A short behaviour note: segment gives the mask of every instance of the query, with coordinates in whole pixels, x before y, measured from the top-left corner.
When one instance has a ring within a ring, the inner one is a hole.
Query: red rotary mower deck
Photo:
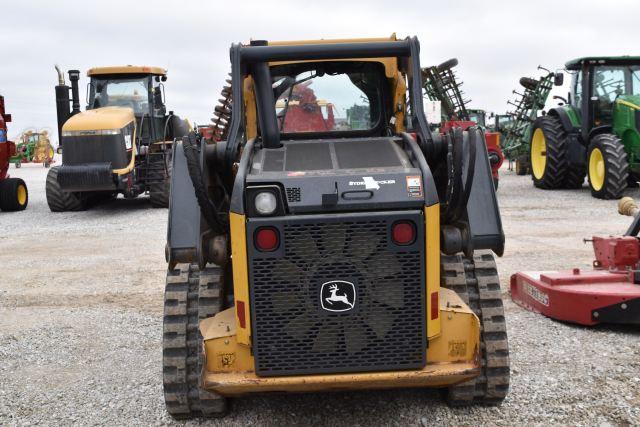
[[[593,270],[585,271],[576,268],[572,270],[548,272],[518,272],[511,277],[511,297],[518,304],[527,309],[555,319],[585,325],[594,325],[599,323],[640,324],[640,243],[637,237],[628,236],[593,237],[593,246],[596,257]]]

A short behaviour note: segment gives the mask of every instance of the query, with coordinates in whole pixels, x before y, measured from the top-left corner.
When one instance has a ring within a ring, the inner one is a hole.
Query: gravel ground
[[[107,424],[111,425],[176,424],[164,411],[161,381],[161,321],[165,265],[164,250],[167,211],[152,209],[147,199],[127,200],[120,199],[85,212],[54,214],[48,211],[44,191],[45,169],[38,165],[27,165],[11,173],[26,180],[31,195],[27,212],[0,214],[0,425]],[[591,266],[591,247],[582,243],[582,237],[622,233],[631,219],[615,214],[615,202],[592,199],[588,190],[544,192],[533,188],[529,179],[503,169],[499,195],[507,240],[505,257],[498,259],[505,299],[511,354],[512,378],[510,395],[500,408],[451,409],[442,403],[436,390],[406,390],[313,394],[253,396],[233,400],[233,413],[217,423],[224,425],[426,425],[435,423],[473,425],[554,424],[640,424],[640,329],[615,327],[584,328],[560,323],[520,309],[507,297],[509,275],[518,270]],[[637,189],[628,194],[639,197]]]

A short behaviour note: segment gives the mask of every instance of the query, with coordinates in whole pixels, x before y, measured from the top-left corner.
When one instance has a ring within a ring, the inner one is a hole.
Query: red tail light
[[[415,225],[411,222],[407,221],[401,221],[393,224],[392,229],[392,239],[396,245],[408,245],[412,244],[415,240],[416,236],[416,229]]]
[[[273,251],[278,248],[279,244],[279,234],[277,229],[272,227],[260,227],[255,232],[255,244],[258,250],[265,252]]]

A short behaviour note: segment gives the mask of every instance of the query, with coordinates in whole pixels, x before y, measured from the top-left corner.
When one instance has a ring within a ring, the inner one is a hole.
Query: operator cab
[[[571,105],[576,108],[583,117],[588,128],[594,128],[612,123],[614,105],[617,100],[631,96],[640,96],[640,57],[613,57],[603,58],[593,57],[576,59],[566,64],[567,70],[573,71]],[[583,95],[585,93],[589,94],[586,99]]]
[[[164,101],[164,87],[162,82],[166,81],[166,70],[156,67],[141,67],[127,66],[125,67],[106,67],[90,69],[87,74],[90,78],[87,94],[87,110],[109,107],[126,107],[132,109],[136,118],[137,127],[142,130],[139,134],[140,144],[145,145],[164,140],[164,128],[166,117],[166,109]]]

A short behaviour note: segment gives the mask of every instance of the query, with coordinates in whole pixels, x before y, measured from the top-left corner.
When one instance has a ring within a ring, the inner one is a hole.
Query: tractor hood
[[[84,111],[77,114],[68,119],[63,126],[62,130],[63,134],[66,132],[85,132],[121,129],[135,120],[133,109],[126,107],[115,107],[111,106]]]
[[[397,141],[389,137],[383,138],[308,140],[304,141],[283,141],[282,146],[276,149],[257,148],[246,181],[247,188],[265,185],[276,185],[284,192],[282,197],[291,213],[306,213],[354,210],[379,210],[417,208],[424,206],[424,192],[422,175],[419,169],[413,165]],[[247,205],[253,204],[251,197],[246,197]],[[252,211],[251,206],[247,206],[248,213]]]

